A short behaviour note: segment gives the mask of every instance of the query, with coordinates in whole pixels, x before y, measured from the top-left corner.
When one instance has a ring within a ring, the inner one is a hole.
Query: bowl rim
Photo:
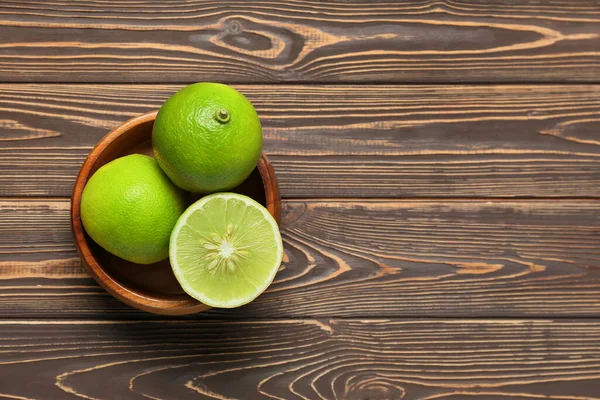
[[[113,129],[98,142],[87,156],[78,173],[73,189],[71,200],[71,227],[78,253],[86,269],[99,285],[114,297],[126,304],[140,310],[163,315],[182,315],[196,313],[212,308],[190,297],[182,299],[171,299],[146,295],[131,289],[116,280],[104,270],[93,254],[87,241],[80,216],[80,206],[83,189],[90,176],[90,172],[99,157],[114,140],[134,127],[154,120],[158,111],[152,111],[131,118]],[[272,166],[263,152],[257,165],[264,187],[267,208],[279,225],[281,218],[281,211],[279,187]]]

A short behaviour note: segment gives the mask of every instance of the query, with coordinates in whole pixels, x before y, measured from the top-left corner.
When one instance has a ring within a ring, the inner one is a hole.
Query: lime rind
[[[202,198],[187,209],[178,220],[170,238],[170,260],[173,271],[184,291],[192,297],[209,306],[223,308],[233,308],[249,303],[266,290],[273,280],[282,261],[283,247],[280,233],[276,221],[264,207],[249,197],[233,193],[216,193]]]

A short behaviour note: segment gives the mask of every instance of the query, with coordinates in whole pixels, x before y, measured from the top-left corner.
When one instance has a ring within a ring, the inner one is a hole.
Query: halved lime
[[[233,193],[217,193],[204,197],[193,204],[181,215],[172,232],[170,240],[170,260],[175,276],[186,293],[203,303],[213,307],[230,308],[236,307],[249,303],[261,294],[269,286],[277,272],[282,260],[283,252],[282,239],[276,222],[267,209],[249,197]]]

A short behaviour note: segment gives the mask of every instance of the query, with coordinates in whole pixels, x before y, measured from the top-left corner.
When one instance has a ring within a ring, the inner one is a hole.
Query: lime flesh
[[[270,284],[274,278],[282,261],[283,251],[282,240],[276,221],[263,206],[248,197],[232,193],[218,193],[204,197],[189,207],[181,216],[175,226],[170,239],[170,260],[175,276],[186,293],[203,303],[213,307],[228,308],[236,307],[249,303],[261,294]]]

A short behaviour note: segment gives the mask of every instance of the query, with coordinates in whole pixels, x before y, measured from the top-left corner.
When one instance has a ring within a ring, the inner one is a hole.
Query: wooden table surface
[[[527,1],[262,0],[228,1],[71,0],[0,0],[0,399],[423,399],[600,399],[600,2],[588,0],[551,2]],[[131,117],[156,108],[174,91],[197,80],[230,82],[253,101],[264,124],[264,148],[276,168],[283,199],[284,264],[267,293],[248,306],[228,311],[215,310],[191,317],[158,317],[125,306],[100,289],[82,268],[70,233],[69,198],[77,171],[94,144],[112,128]]]

